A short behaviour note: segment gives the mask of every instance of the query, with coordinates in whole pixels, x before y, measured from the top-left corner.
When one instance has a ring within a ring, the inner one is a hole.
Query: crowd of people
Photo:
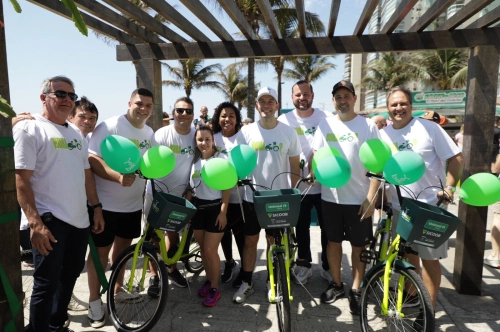
[[[434,205],[443,194],[451,201],[462,170],[462,154],[456,144],[433,118],[413,118],[411,92],[401,86],[388,91],[387,106],[391,121],[365,118],[354,112],[357,95],[352,82],[340,81],[332,87],[332,101],[336,111],[335,115],[313,107],[314,95],[313,86],[307,81],[298,81],[292,86],[291,97],[295,110],[277,117],[280,108],[277,92],[268,86],[259,90],[255,104],[259,120],[243,119],[239,109],[229,102],[219,103],[211,117],[203,105],[199,119],[194,120],[194,101],[187,97],[177,98],[171,115],[163,113],[163,127],[154,132],[146,123],[153,111],[154,95],[141,87],[132,92],[126,113],[104,120],[96,127],[98,110],[85,96],[78,100],[72,80],[61,75],[44,80],[41,93],[42,111],[36,115],[22,114],[13,125],[17,193],[22,212],[23,246],[32,246],[35,271],[30,311],[30,331],[64,331],[69,328],[68,309],[76,309],[71,303],[75,283],[87,260],[89,295],[88,304],[77,301],[76,305],[88,310],[89,326],[96,328],[105,325],[105,313],[99,292],[100,283],[94,265],[101,264],[105,269],[141,232],[141,220],[147,218],[153,195],[152,183],[134,174],[121,174],[110,168],[101,156],[100,144],[109,135],[120,135],[134,141],[143,155],[150,147],[161,145],[169,147],[175,154],[176,166],[170,174],[154,182],[158,191],[168,187],[171,194],[182,196],[189,184],[194,190],[186,195],[199,210],[191,221],[206,271],[206,280],[197,292],[205,306],[215,306],[221,295],[220,282],[231,282],[236,291],[233,296],[234,303],[244,303],[254,292],[253,274],[261,230],[254,207],[252,191],[248,187],[219,191],[208,187],[201,176],[202,166],[212,158],[226,158],[233,147],[246,143],[257,152],[257,165],[249,176],[253,184],[269,186],[273,182],[273,190],[294,187],[302,174],[312,176],[311,162],[316,151],[326,146],[335,147],[350,164],[352,175],[345,187],[331,188],[315,183],[302,200],[299,219],[296,228],[298,251],[294,273],[296,283],[305,284],[312,275],[311,231],[311,209],[316,208],[321,232],[321,276],[329,282],[320,298],[323,303],[333,303],[348,291],[349,309],[352,314],[359,314],[360,288],[365,272],[365,264],[360,259],[360,253],[373,238],[373,215],[379,182],[365,176],[366,170],[359,158],[359,149],[368,139],[377,138],[389,143],[394,153],[402,149],[412,150],[422,156],[426,164],[426,175],[408,188],[415,193],[424,192],[418,199]],[[441,277],[439,259],[447,257],[447,243],[438,249],[416,246],[422,261],[422,278],[435,304]],[[352,247],[352,280],[342,280],[342,241],[349,241]],[[168,279],[178,287],[188,287],[188,282],[174,264],[168,268]],[[116,302],[141,302],[141,296],[122,292],[118,283],[114,293]],[[96,245],[100,262],[85,257],[89,234]],[[159,281],[153,270],[146,296],[158,297]],[[396,224],[400,207],[394,186],[390,186]],[[179,242],[179,233],[167,232],[168,250]],[[444,189],[426,189],[437,184],[437,176],[444,181]],[[233,256],[233,236],[240,256],[239,264]],[[218,252],[220,244],[225,258],[223,270]],[[273,241],[272,233],[265,231],[268,245]],[[419,256],[409,259],[419,269]],[[302,160],[306,163],[302,171],[300,165]],[[276,149],[266,149],[271,143]]]

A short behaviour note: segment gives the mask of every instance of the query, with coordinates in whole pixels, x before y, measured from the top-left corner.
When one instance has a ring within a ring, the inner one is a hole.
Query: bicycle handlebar
[[[256,190],[254,185],[251,181],[250,179],[239,179],[237,183],[237,185],[238,187],[248,185],[252,191],[253,192],[257,191]],[[304,177],[300,177],[299,181],[297,183],[294,188],[298,188],[298,186],[302,183],[308,183],[310,184],[314,182],[315,180],[315,178]]]

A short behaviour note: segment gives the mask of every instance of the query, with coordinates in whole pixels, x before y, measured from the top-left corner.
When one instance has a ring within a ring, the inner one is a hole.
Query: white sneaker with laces
[[[329,283],[332,282],[332,278],[329,270],[324,270],[322,268],[320,273],[321,277],[328,281]]]
[[[305,284],[307,283],[307,279],[312,276],[312,269],[305,266],[296,266],[295,271],[295,283],[298,284]]]
[[[142,296],[138,294],[133,294],[122,291],[123,292],[119,292],[114,295],[114,301],[117,303],[135,303],[142,302],[143,300]]]
[[[88,309],[88,304],[81,300],[76,297],[73,293],[70,301],[68,305],[68,310],[75,311],[84,311]]]
[[[90,326],[94,328],[98,328],[104,326],[105,324],[105,314],[103,308],[101,299],[99,299],[89,303],[88,314],[88,318]]]
[[[243,281],[237,292],[235,293],[233,297],[233,301],[236,303],[241,303],[245,302],[246,298],[254,293],[254,290],[252,286],[247,283]]]

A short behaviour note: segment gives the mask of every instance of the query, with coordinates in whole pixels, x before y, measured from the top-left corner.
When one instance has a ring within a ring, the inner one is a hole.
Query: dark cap
[[[355,96],[355,90],[353,84],[349,81],[341,80],[343,81],[341,81],[337,83],[333,86],[332,95],[334,95],[338,89],[343,88],[345,88],[352,92]]]

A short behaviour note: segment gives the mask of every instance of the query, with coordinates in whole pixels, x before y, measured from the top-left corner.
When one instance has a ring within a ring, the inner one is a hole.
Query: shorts
[[[90,233],[94,242],[96,247],[105,247],[110,245],[113,243],[115,236],[125,239],[133,239],[139,237],[141,234],[141,225],[142,209],[134,212],[115,212],[104,210],[102,211],[105,224],[104,231],[99,234]],[[88,206],[89,219],[92,227],[93,225],[93,212],[92,208]]]
[[[372,221],[372,217],[366,218],[360,221],[360,215],[358,213],[361,205],[346,205],[329,202],[322,200],[322,210],[324,225],[328,241],[337,243],[341,243],[343,241],[349,241],[353,247],[364,247],[371,242],[373,238]]]
[[[195,205],[198,209],[196,213],[192,219],[191,218],[191,223],[193,230],[203,230],[207,232],[214,233],[222,233],[225,231],[225,227],[220,230],[218,225],[216,225],[217,218],[221,211],[221,200],[209,200],[197,199]]]
[[[422,259],[427,260],[436,260],[443,259],[448,257],[447,250],[448,252],[448,239],[444,244],[439,247],[434,249],[429,247],[416,244],[412,244],[411,247],[414,250],[418,252],[418,256]],[[397,234],[396,232],[398,219],[400,214],[400,210],[393,209],[392,224],[392,234],[394,239]]]
[[[497,202],[492,205],[490,205],[491,208],[493,213],[500,214],[500,201]]]

